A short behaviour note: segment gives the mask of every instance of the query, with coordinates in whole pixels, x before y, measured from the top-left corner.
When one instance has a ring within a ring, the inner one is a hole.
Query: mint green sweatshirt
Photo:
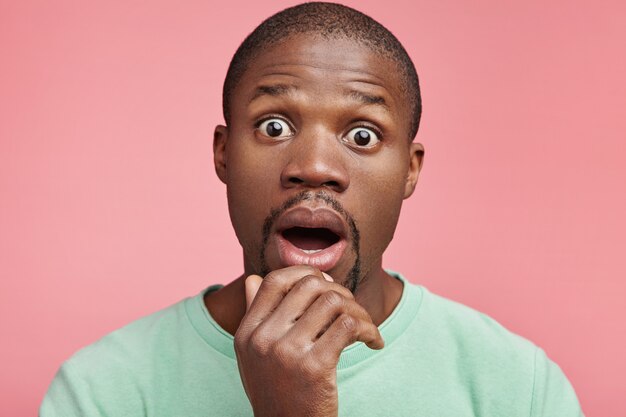
[[[384,349],[375,352],[359,342],[347,347],[342,353],[338,368],[339,416],[484,417],[577,417],[583,415],[572,387],[557,365],[549,360],[543,351],[528,341],[511,333],[489,317],[466,307],[433,294],[395,274],[405,284],[401,300],[390,317],[379,327],[386,344]],[[123,327],[80,351],[63,364],[52,382],[40,408],[40,417],[110,417],[161,416],[166,417],[249,416],[253,414],[240,380],[231,336],[212,319],[203,302],[204,294],[221,286],[212,286],[199,294]]]

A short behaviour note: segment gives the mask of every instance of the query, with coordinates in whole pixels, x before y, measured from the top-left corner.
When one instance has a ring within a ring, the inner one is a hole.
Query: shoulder
[[[59,374],[65,373],[66,377],[89,384],[110,385],[102,389],[115,389],[128,384],[139,385],[149,381],[142,381],[152,377],[155,370],[168,371],[168,365],[180,356],[181,340],[191,343],[198,337],[189,320],[187,309],[188,303],[201,295],[195,297],[187,298],[163,309],[138,319],[106,335],[95,342],[77,351],[62,364]]]
[[[421,306],[413,328],[415,332],[420,333],[421,341],[429,337],[429,352],[437,349],[438,367],[442,366],[466,386],[471,386],[474,393],[483,393],[482,398],[490,398],[492,403],[504,400],[510,406],[515,403],[521,409],[528,410],[531,416],[561,415],[578,417],[582,415],[575,393],[566,377],[558,366],[548,358],[544,351],[532,342],[512,332],[486,314],[459,303],[432,293],[423,287],[415,286],[422,294]]]
[[[79,369],[87,365],[91,369],[106,360],[108,366],[121,362],[132,364],[142,361],[150,350],[156,348],[160,339],[168,337],[173,333],[180,331],[188,320],[185,311],[185,299],[168,307],[136,320],[106,335],[94,343],[79,350],[67,361],[71,367]]]
[[[435,294],[423,287],[411,284],[422,296],[418,312],[408,334],[411,341],[419,350],[419,354],[429,358],[429,362],[433,364],[432,372],[438,374],[454,375],[455,379],[461,381],[467,386],[480,387],[486,391],[512,390],[517,395],[525,395],[530,399],[535,369],[535,357],[539,348],[528,340],[510,331],[488,315],[467,306]]]
[[[510,360],[514,357],[528,364],[534,363],[534,357],[538,349],[536,345],[525,338],[510,331],[493,318],[486,314],[460,303],[433,293],[423,287],[418,287],[423,293],[423,299],[420,314],[431,323],[432,330],[439,336],[448,339],[468,354],[473,353],[480,356],[489,355],[492,360],[500,358]]]
[[[186,320],[185,300],[142,318],[108,334],[94,343],[79,350],[63,363],[50,385],[40,408],[41,417],[102,415],[105,409],[108,415],[132,415],[134,411],[143,408],[143,398],[139,387],[146,385],[144,379],[150,379],[154,362],[163,359],[167,354],[163,346],[172,346],[167,340],[176,340],[176,334],[184,325],[180,326]]]

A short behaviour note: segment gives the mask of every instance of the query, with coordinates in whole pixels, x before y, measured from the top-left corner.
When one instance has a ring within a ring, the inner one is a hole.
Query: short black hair
[[[411,141],[418,131],[422,108],[418,76],[413,63],[405,49],[399,41],[390,31],[370,17],[354,9],[340,4],[323,2],[310,2],[287,8],[266,19],[250,33],[239,47],[231,60],[223,87],[223,113],[227,126],[230,122],[230,104],[232,92],[247,68],[251,60],[270,46],[297,34],[313,34],[328,38],[346,38],[361,43],[395,62],[402,76],[402,88],[411,108],[412,119],[409,132]]]

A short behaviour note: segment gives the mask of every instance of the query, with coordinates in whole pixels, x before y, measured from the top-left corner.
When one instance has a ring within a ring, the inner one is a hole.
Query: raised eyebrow
[[[378,95],[368,94],[360,91],[354,90],[350,90],[346,92],[350,98],[358,101],[365,104],[372,105],[379,105],[385,109],[385,110],[389,111],[389,107],[384,97]]]
[[[256,88],[254,93],[250,101],[251,102],[260,97],[264,95],[277,96],[286,95],[290,94],[294,91],[297,90],[297,86],[288,84],[275,84],[273,85],[261,85]]]

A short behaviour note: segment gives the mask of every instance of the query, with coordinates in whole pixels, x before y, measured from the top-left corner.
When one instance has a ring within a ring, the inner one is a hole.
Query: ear
[[[219,125],[215,127],[213,142],[214,163],[216,174],[221,181],[226,184],[227,180],[227,162],[226,147],[228,135],[228,126]]]
[[[410,197],[413,193],[415,189],[418,179],[419,174],[422,167],[424,155],[424,148],[422,144],[418,143],[410,143],[409,148],[409,164],[405,186],[404,199]]]

